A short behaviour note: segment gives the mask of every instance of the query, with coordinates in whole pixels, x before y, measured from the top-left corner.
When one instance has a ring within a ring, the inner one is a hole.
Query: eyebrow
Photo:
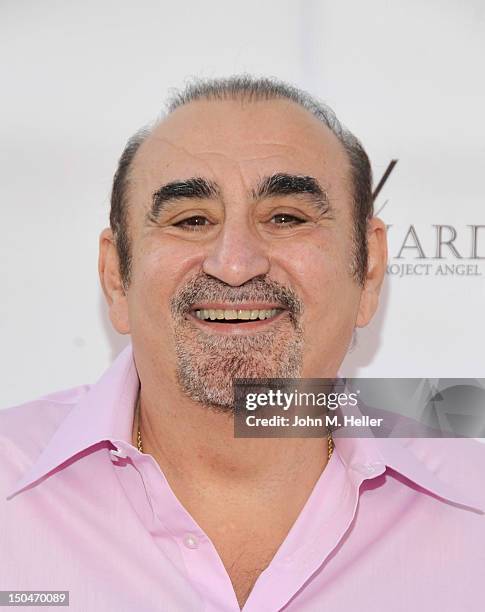
[[[195,177],[179,181],[174,181],[162,186],[152,194],[152,205],[147,217],[152,220],[156,219],[170,203],[183,199],[209,199],[217,197],[219,193],[218,185],[204,178],[199,177]]]
[[[329,198],[327,192],[314,177],[301,175],[295,175],[284,173],[277,173],[263,179],[253,193],[253,199],[262,199],[268,197],[291,195],[303,195],[307,194],[311,196],[311,202],[320,214],[327,214],[331,209]]]
[[[331,209],[327,191],[320,185],[316,179],[310,176],[296,175],[285,173],[277,173],[263,178],[255,189],[251,193],[253,200],[258,200],[272,197],[294,195],[310,195],[312,204],[320,214],[327,214]],[[216,183],[201,177],[194,177],[183,180],[170,182],[162,186],[153,193],[151,207],[146,218],[154,222],[166,208],[172,203],[182,199],[195,199],[199,200],[212,199],[220,196],[220,189]]]

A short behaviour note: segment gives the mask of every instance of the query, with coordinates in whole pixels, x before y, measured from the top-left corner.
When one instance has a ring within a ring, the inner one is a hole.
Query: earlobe
[[[114,327],[119,333],[124,334],[130,333],[127,296],[121,280],[118,255],[113,234],[111,228],[106,228],[101,233],[99,241],[99,251],[98,268],[101,285],[108,305],[110,319]]]
[[[360,300],[358,313],[356,323],[356,327],[363,327],[367,325],[374,315],[377,309],[379,301],[379,295],[384,278],[387,261],[387,245],[386,226],[379,218],[373,217],[368,224],[367,238],[368,240],[368,265],[366,277]]]

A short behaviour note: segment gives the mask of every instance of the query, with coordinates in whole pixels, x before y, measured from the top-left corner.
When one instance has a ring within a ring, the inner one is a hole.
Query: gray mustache
[[[238,287],[231,286],[213,277],[204,274],[200,274],[194,277],[175,294],[171,301],[171,310],[174,317],[182,316],[188,312],[195,303],[207,301],[217,301],[229,303],[240,303],[252,301],[265,301],[277,304],[294,315],[299,316],[303,311],[303,305],[294,290],[268,278],[256,277]]]

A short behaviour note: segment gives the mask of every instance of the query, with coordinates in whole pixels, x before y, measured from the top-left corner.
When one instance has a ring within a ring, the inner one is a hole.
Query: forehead
[[[348,176],[348,160],[343,146],[331,130],[308,111],[289,100],[277,99],[266,101],[223,100],[198,100],[178,108],[159,123],[141,146],[135,158],[132,169],[132,177],[136,183],[145,186],[193,176],[207,176],[223,184],[229,182],[237,175],[242,182],[249,185],[262,176],[277,172],[287,172],[315,176],[329,187],[329,183],[344,183]]]

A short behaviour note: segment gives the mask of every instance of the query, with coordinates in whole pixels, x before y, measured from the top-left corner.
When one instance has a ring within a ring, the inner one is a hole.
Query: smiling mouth
[[[245,322],[246,321],[264,320],[273,318],[284,309],[274,308],[272,309],[198,309],[193,311],[194,316],[199,319],[206,321],[215,321],[223,323]]]
[[[238,329],[244,328],[248,329],[256,329],[274,321],[280,318],[287,311],[281,307],[261,308],[208,308],[201,306],[192,309],[189,314],[199,324],[203,326],[221,330]]]

